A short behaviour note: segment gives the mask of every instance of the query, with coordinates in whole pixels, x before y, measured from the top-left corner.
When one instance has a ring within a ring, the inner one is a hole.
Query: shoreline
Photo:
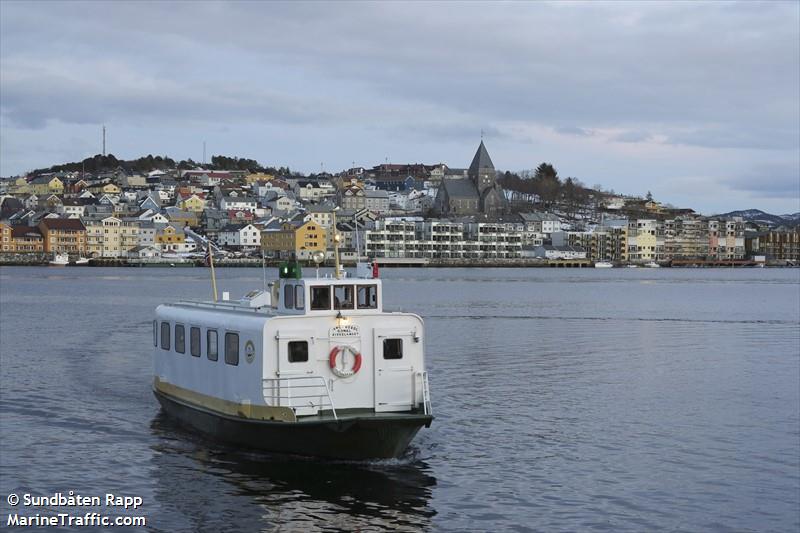
[[[544,260],[520,258],[510,259],[490,259],[474,260],[452,259],[418,260],[382,258],[376,260],[380,268],[551,268],[594,269],[593,262],[586,260]],[[139,262],[122,259],[91,259],[89,264],[49,265],[49,258],[32,258],[0,258],[0,267],[13,266],[62,268],[67,267],[108,267],[131,268],[208,268],[202,260],[164,260],[149,262]],[[759,263],[752,261],[735,260],[731,261],[689,261],[684,260],[677,262],[665,262],[658,265],[663,268],[798,268],[800,265],[785,262]],[[215,260],[215,266],[221,268],[260,268],[264,266],[273,268],[286,261],[270,259],[263,263],[260,259]],[[629,268],[652,270],[656,269],[639,264],[616,264],[613,269]],[[305,261],[299,262],[303,268],[316,268],[315,264]],[[355,262],[342,262],[343,267],[355,268]],[[321,267],[332,268],[333,264],[325,263]]]

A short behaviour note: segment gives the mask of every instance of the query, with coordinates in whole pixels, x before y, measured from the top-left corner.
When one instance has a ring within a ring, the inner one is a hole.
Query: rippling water
[[[150,531],[360,530],[547,531],[605,530],[622,531],[798,531],[800,527],[800,270],[747,269],[571,270],[531,269],[387,269],[383,273],[387,306],[417,312],[426,319],[428,360],[436,421],[419,433],[406,457],[395,461],[333,463],[274,456],[228,448],[184,431],[163,416],[151,392],[150,339],[153,307],[164,300],[209,296],[205,269],[4,268],[0,269],[0,515],[5,525],[8,492],[44,494],[73,490],[89,496],[113,492],[141,496]],[[222,269],[219,284],[235,297],[261,283],[260,270]]]

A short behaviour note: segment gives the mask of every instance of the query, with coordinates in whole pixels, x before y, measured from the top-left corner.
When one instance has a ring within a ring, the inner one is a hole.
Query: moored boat
[[[613,266],[614,265],[610,262],[604,261],[599,261],[594,263],[594,268],[612,268]]]
[[[301,278],[299,266],[293,263],[281,266],[280,278],[266,290],[254,290],[238,301],[182,302],[158,306],[153,326],[154,392],[166,412],[180,422],[225,442],[283,453],[354,459],[399,457],[419,430],[433,421],[424,353],[424,325],[420,317],[412,313],[383,312],[382,280],[372,276],[358,277]]]
[[[55,252],[52,259],[49,261],[49,265],[54,266],[65,266],[69,264],[69,255],[65,252]]]

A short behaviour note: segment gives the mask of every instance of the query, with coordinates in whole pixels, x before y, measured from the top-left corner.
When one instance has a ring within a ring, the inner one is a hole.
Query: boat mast
[[[213,257],[213,248],[211,240],[207,237],[204,237],[191,230],[188,226],[184,228],[184,232],[194,239],[195,241],[206,245],[208,264],[210,268],[214,303],[218,301],[218,297]]]
[[[335,279],[340,279],[340,272],[339,251],[338,247],[340,237],[337,229],[336,220],[336,207],[332,212],[333,239],[334,250],[335,272]]]
[[[210,241],[208,241],[207,246],[209,257],[209,264],[211,273],[211,277],[214,303],[218,301],[218,297],[216,281],[214,265],[213,256],[213,250]]]

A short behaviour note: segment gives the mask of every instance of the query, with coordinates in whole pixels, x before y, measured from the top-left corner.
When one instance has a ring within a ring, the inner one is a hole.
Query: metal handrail
[[[297,376],[270,378],[263,378],[262,383],[262,392],[265,402],[273,404],[277,401],[277,406],[294,407],[315,407],[320,408],[329,406],[336,421],[338,418],[328,384],[323,376]],[[308,389],[311,388],[316,389],[320,392],[316,394],[293,394],[294,389]],[[298,380],[308,380],[319,383],[301,384],[297,385],[291,382]],[[295,405],[294,400],[307,400],[310,399],[319,399],[318,404],[311,401],[303,401],[301,405]],[[320,388],[324,388],[324,393]],[[281,393],[285,390],[286,394]]]
[[[423,411],[426,416],[432,414],[432,407],[430,395],[428,376],[428,371],[416,372],[416,375],[420,377],[422,389],[423,399]]]

